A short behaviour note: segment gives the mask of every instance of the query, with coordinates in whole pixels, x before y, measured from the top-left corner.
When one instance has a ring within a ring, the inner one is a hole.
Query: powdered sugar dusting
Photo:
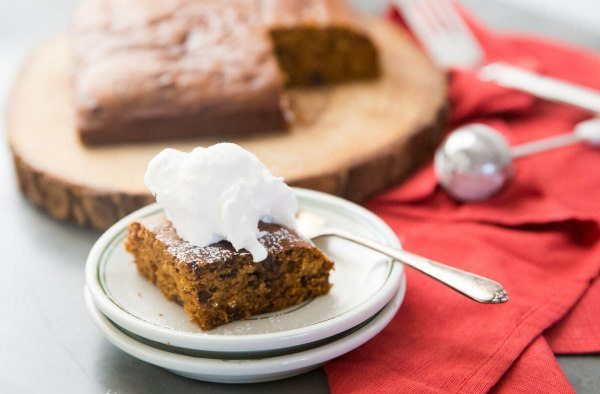
[[[142,220],[143,225],[156,235],[157,239],[165,244],[167,252],[177,258],[177,260],[189,263],[196,262],[204,264],[211,264],[226,261],[231,259],[236,255],[244,255],[250,253],[246,251],[236,252],[229,243],[223,242],[202,247],[196,246],[181,239],[172,225],[162,214]],[[266,230],[262,230],[257,234],[258,240],[265,248],[271,256],[279,253],[291,245],[297,244],[298,242],[312,244],[309,240],[298,234],[294,231],[282,226],[270,224],[264,224],[261,226],[268,226]]]
[[[210,264],[231,259],[234,254],[232,251],[221,247],[211,245],[204,247],[200,247],[194,246],[186,242],[183,242],[178,244],[168,246],[167,251],[179,260],[188,262],[193,261],[201,261]]]
[[[260,231],[258,235],[258,239],[261,244],[266,247],[269,253],[276,254],[282,251],[285,245],[296,242],[300,239],[303,241],[308,242],[301,236],[295,233],[293,233],[288,229],[284,227],[281,227],[274,231]]]

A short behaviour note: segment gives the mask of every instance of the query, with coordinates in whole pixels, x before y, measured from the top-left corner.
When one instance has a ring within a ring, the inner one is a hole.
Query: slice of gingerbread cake
[[[133,256],[139,272],[157,286],[167,298],[182,305],[185,311],[201,329],[207,330],[234,320],[245,319],[257,314],[278,311],[330,291],[329,274],[334,264],[310,241],[294,230],[298,227],[295,216],[299,205],[294,191],[279,178],[274,176],[253,154],[237,145],[229,143],[220,143],[207,148],[199,147],[188,153],[166,148],[150,161],[145,176],[145,184],[155,196],[165,213],[135,221],[130,224],[125,246]]]
[[[334,265],[313,243],[292,230],[276,224],[260,223],[259,241],[268,251],[267,259],[254,263],[251,253],[244,251],[237,252],[229,242],[223,241],[204,247],[195,246],[181,239],[170,222],[162,214],[133,222],[130,226],[125,248],[133,255],[139,272],[158,287],[168,299],[181,304],[185,311],[202,330],[208,330],[233,320],[249,318],[254,315],[283,309],[320,295],[326,294],[330,290],[329,273]]]

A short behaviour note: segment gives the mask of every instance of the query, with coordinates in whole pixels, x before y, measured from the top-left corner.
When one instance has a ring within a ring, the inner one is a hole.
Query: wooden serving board
[[[446,111],[446,79],[400,30],[386,22],[373,20],[368,24],[380,51],[384,75],[377,81],[354,83],[319,89],[290,91],[290,102],[298,116],[290,131],[234,138],[229,138],[257,155],[276,175],[283,176],[289,184],[323,191],[360,201],[405,177],[419,164],[428,158],[440,135]],[[121,217],[153,200],[142,182],[147,162],[166,146],[186,151],[219,142],[219,138],[207,138],[176,142],[90,147],[81,144],[75,127],[71,93],[70,53],[67,36],[59,36],[34,52],[20,74],[10,99],[8,113],[8,134],[20,187],[27,198],[56,218],[104,230]]]

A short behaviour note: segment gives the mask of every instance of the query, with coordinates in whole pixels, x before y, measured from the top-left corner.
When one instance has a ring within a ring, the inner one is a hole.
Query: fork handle
[[[478,73],[478,76],[481,80],[494,82],[501,86],[522,91],[543,99],[573,106],[597,113],[600,113],[600,92],[592,89],[587,88],[568,82],[534,73],[521,68],[502,63],[492,63],[481,68]]]
[[[490,279],[455,268],[440,263],[403,250],[388,246],[358,235],[335,229],[330,232],[329,235],[334,235],[359,244],[386,255],[415,269],[423,273],[470,298],[478,302],[495,304],[507,302],[508,296],[502,285]]]

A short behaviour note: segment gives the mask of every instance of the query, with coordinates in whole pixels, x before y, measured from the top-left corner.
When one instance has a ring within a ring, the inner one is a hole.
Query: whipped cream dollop
[[[264,260],[267,256],[267,250],[259,241],[258,221],[280,224],[294,230],[297,226],[295,216],[298,206],[297,200],[291,188],[284,183],[282,178],[273,176],[265,166],[251,153],[235,144],[229,143],[220,143],[206,148],[199,147],[188,153],[169,148],[165,149],[150,161],[145,176],[145,183],[165,211],[165,215],[172,223],[180,237],[192,244],[203,247],[222,240],[228,240],[236,250],[245,249],[251,253],[255,262]]]

